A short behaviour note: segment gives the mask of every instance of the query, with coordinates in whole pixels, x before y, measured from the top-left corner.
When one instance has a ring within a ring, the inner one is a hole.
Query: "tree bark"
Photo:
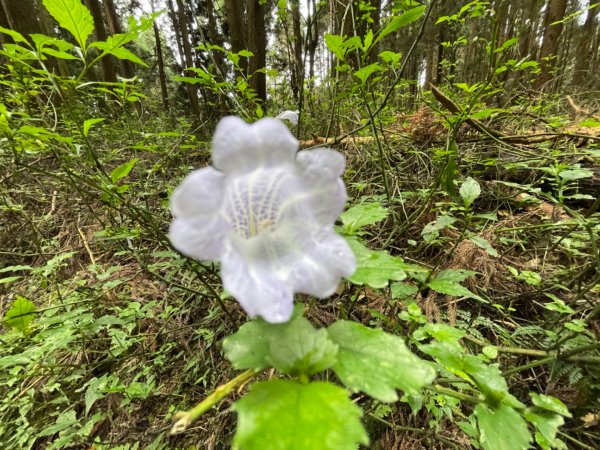
[[[40,24],[37,19],[37,15],[35,9],[35,5],[33,0],[0,0],[2,5],[7,22],[10,28],[26,36],[33,33],[40,33],[42,32]]]
[[[169,110],[168,92],[167,88],[166,77],[164,67],[164,62],[161,42],[159,30],[155,21],[153,25],[156,45],[156,50],[159,73],[159,78],[161,90],[161,96],[164,110],[168,112]]]
[[[572,79],[572,83],[580,87],[584,87],[587,80],[591,77],[590,64],[594,57],[597,50],[594,46],[594,41],[593,37],[596,35],[596,31],[598,27],[598,22],[597,20],[600,7],[598,0],[589,0],[589,7],[595,4],[599,6],[589,9],[585,24],[581,27],[578,39],[579,39],[575,53],[575,65]]]
[[[248,46],[253,55],[250,59],[249,68],[249,72],[252,76],[251,81],[251,86],[256,93],[258,97],[263,103],[263,110],[266,110],[266,101],[267,97],[266,82],[266,74],[262,71],[257,71],[266,67],[266,39],[265,16],[265,6],[260,4],[260,0],[248,0]]]
[[[94,35],[97,41],[104,41],[107,39],[107,35],[101,6],[98,0],[85,0],[85,3],[92,15],[94,22]],[[117,82],[114,62],[114,58],[108,54],[100,60],[102,69],[103,81],[108,82]]]
[[[563,27],[562,21],[565,15],[568,0],[550,0],[547,6],[547,10],[544,19],[544,32],[542,44],[539,57],[539,61],[541,70],[536,84],[538,88],[543,88],[549,83],[553,76],[553,70],[556,66],[556,57],[558,53],[559,42]]]
[[[184,54],[186,68],[192,68],[194,67],[192,50],[188,28],[188,24],[184,9],[183,0],[176,0],[177,6],[177,15],[179,26],[179,33],[181,34],[181,38]],[[199,101],[198,98],[196,85],[187,83],[187,86],[191,109],[194,116],[198,117],[200,113]]]
[[[122,33],[121,25],[117,14],[115,5],[113,0],[103,0],[104,9],[106,17],[109,30],[111,35],[118,34]],[[120,59],[119,62],[123,76],[126,78],[133,78],[135,74],[135,70],[131,61]]]
[[[228,33],[229,35],[232,52],[237,53],[247,48],[242,17],[246,9],[246,0],[224,0],[224,3],[227,16]],[[239,65],[245,75],[248,75],[248,63],[246,57],[240,57]],[[250,4],[258,0],[249,0]]]
[[[300,87],[303,82],[304,75],[303,72],[303,42],[301,30],[299,0],[291,0],[290,4],[292,20],[293,39],[293,52],[294,60],[292,65],[291,82],[291,87],[293,95],[297,102],[299,99]]]

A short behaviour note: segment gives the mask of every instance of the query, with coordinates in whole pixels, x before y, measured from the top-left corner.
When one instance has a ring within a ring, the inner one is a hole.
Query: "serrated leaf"
[[[94,377],[89,383],[84,396],[85,402],[85,415],[87,416],[91,408],[96,401],[104,397],[105,393],[100,391],[106,387],[107,381],[107,375],[106,374],[99,378]]]
[[[20,33],[14,30],[6,28],[0,26],[0,33],[6,34],[10,36],[13,40],[15,42],[22,42],[28,44],[29,44],[26,38]]]
[[[439,235],[440,231],[456,222],[457,218],[447,215],[443,215],[438,217],[435,221],[429,223],[422,229],[421,234],[425,241],[429,243],[436,239]]]
[[[481,236],[475,235],[471,236],[470,236],[469,240],[476,244],[479,247],[486,251],[489,255],[493,257],[497,257],[498,253],[496,249],[491,245],[489,241]]]
[[[575,169],[564,170],[559,173],[559,176],[564,180],[570,181],[587,178],[591,178],[594,174],[592,170],[586,169],[582,169],[579,168]]]
[[[447,269],[439,272],[434,278],[434,280],[442,280],[454,282],[460,282],[465,280],[468,278],[477,274],[477,272],[463,269]]]
[[[117,183],[120,180],[128,175],[139,160],[135,158],[125,163],[120,165],[114,169],[111,173],[111,179],[113,184]]]
[[[391,285],[391,295],[392,299],[398,299],[402,300],[410,298],[414,298],[414,297],[418,292],[418,288],[414,285],[402,282],[398,282]]]
[[[354,76],[355,76],[363,83],[361,84],[366,84],[369,77],[375,73],[383,69],[384,68],[377,63],[373,63],[354,72]]]
[[[368,52],[373,42],[373,32],[370,28],[366,34],[364,38],[364,42],[363,46],[364,52]]]
[[[481,301],[485,301],[484,299],[473,293],[470,290],[456,282],[452,281],[444,280],[436,280],[434,279],[427,284],[428,287],[433,290],[442,294],[454,296],[459,297],[464,297],[476,299]]]
[[[345,233],[352,234],[364,226],[376,223],[386,218],[388,214],[388,209],[381,206],[381,204],[377,202],[371,203],[364,203],[353,206],[339,216],[344,225],[343,229]]]
[[[530,394],[532,401],[534,405],[541,409],[559,414],[566,417],[572,417],[572,416],[567,407],[562,401],[555,397],[531,392]]]
[[[385,402],[392,402],[398,399],[396,388],[408,394],[416,394],[424,386],[432,382],[435,376],[435,371],[430,364],[422,360],[408,350],[402,338],[386,333],[380,329],[370,329],[358,323],[340,320],[329,327],[328,332],[330,337],[339,347],[336,364],[332,368],[345,386],[355,391],[362,391],[376,399]]]
[[[254,450],[275,449],[298,450],[314,449],[333,450],[355,449],[361,444],[368,445],[368,437],[360,421],[361,411],[348,397],[347,390],[329,383],[317,382],[302,384],[287,380],[260,381],[252,385],[248,394],[234,404],[233,408],[238,414],[238,425],[233,442],[233,449]]]
[[[419,6],[408,10],[399,16],[393,17],[389,23],[378,33],[375,43],[382,39],[386,36],[396,31],[400,28],[409,24],[419,19],[423,14],[425,12],[426,6]]]
[[[481,189],[479,183],[469,176],[462,184],[459,191],[460,195],[463,200],[465,207],[469,208],[475,200],[479,197],[481,193]]]
[[[330,34],[326,32],[324,36],[324,41],[329,50],[336,55],[338,59],[343,60],[344,58],[345,50],[343,46],[344,38],[343,36]]]
[[[88,119],[84,121],[83,126],[83,134],[86,138],[88,136],[90,128],[94,125],[103,121],[107,119],[104,118],[95,118],[91,119]]]
[[[107,52],[120,59],[128,60],[142,66],[147,67],[149,66],[136,55],[126,48],[124,47],[120,47]]]
[[[89,10],[84,6],[80,0],[42,0],[44,5],[50,14],[59,24],[63,28],[71,33],[81,48],[85,50],[87,40],[94,28],[94,24],[92,16]]]
[[[10,309],[4,314],[4,320],[7,325],[20,331],[24,334],[28,331],[28,328],[34,317],[35,309],[36,311],[35,304],[30,300],[21,296],[17,296]]]
[[[501,405],[497,408],[491,409],[485,404],[479,404],[475,407],[474,414],[477,419],[480,432],[480,443],[484,450],[525,450],[530,447],[531,435],[528,430],[526,422],[519,413],[509,406]]]
[[[564,424],[564,419],[561,415],[536,408],[527,408],[523,414],[526,420],[533,424],[543,439],[540,439],[536,434],[536,441],[543,450],[560,447],[561,442],[556,439],[558,428]]]
[[[268,359],[275,368],[290,375],[296,375],[300,374],[311,375],[331,367],[335,364],[338,347],[329,337],[326,329],[316,330],[306,318],[301,317],[283,326],[276,329],[270,340]]]
[[[405,270],[411,267],[404,263],[401,258],[395,257],[390,255],[384,251],[372,251],[366,247],[361,243],[354,239],[347,239],[348,242],[356,258],[357,264],[357,268],[353,275],[347,279],[356,285],[367,285],[374,288],[382,288],[387,286],[390,280],[395,281],[401,281],[406,278],[406,274]]]

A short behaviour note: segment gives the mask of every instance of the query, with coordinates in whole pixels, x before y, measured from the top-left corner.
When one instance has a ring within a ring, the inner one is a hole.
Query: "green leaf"
[[[373,42],[373,31],[369,29],[366,35],[365,34],[363,47],[365,54],[369,50]]]
[[[361,84],[366,84],[369,77],[373,74],[383,69],[383,67],[377,63],[373,63],[354,72],[354,76],[355,76],[363,83]]]
[[[553,412],[566,417],[572,417],[572,416],[565,404],[562,401],[555,397],[531,392],[530,394],[533,404],[539,408],[549,412]]]
[[[111,179],[113,184],[117,183],[120,180],[128,175],[139,160],[135,158],[115,168],[111,173]]]
[[[329,337],[325,329],[316,330],[305,317],[301,317],[275,330],[270,340],[268,359],[275,368],[291,375],[311,375],[331,367],[335,364],[338,347]]]
[[[1,26],[0,27],[0,33],[6,34],[10,36],[13,40],[15,42],[22,42],[28,45],[29,47],[29,43],[27,40],[23,35],[18,32],[14,30],[5,28]]]
[[[408,10],[399,16],[393,17],[391,21],[378,33],[375,43],[382,39],[386,36],[396,31],[400,28],[405,26],[417,20],[422,16],[427,6],[423,5]]]
[[[105,120],[107,120],[104,118],[96,118],[92,119],[88,119],[84,121],[83,126],[83,134],[86,138],[88,135],[89,131],[92,126]]]
[[[78,59],[77,57],[71,54],[64,51],[57,50],[50,48],[45,47],[42,51],[42,53],[61,59],[72,60]]]
[[[454,217],[449,215],[443,215],[438,217],[435,221],[429,223],[422,229],[421,234],[425,242],[429,243],[433,241],[439,237],[439,232],[445,228],[448,227],[458,220]]]
[[[545,293],[546,296],[553,300],[553,302],[542,305],[548,310],[556,312],[563,314],[572,314],[576,312],[561,299],[555,295],[551,293]]]
[[[314,449],[331,450],[357,449],[359,444],[368,445],[368,437],[360,421],[361,411],[348,397],[347,390],[329,383],[321,382],[302,384],[287,380],[260,381],[252,385],[248,394],[233,405],[238,414],[238,426],[233,442],[233,449],[254,450],[275,449],[298,450]]]
[[[523,414],[526,420],[533,424],[538,432],[536,435],[536,441],[543,450],[549,450],[553,448],[566,448],[562,442],[556,439],[558,428],[564,424],[564,419],[561,415],[538,409],[539,408],[527,408]]]
[[[586,169],[582,169],[578,168],[576,169],[564,170],[559,173],[559,176],[564,180],[571,181],[579,179],[590,178],[594,175],[593,171]]]
[[[30,300],[22,296],[18,296],[9,310],[5,313],[4,318],[6,324],[11,327],[19,330],[24,334],[26,334],[29,326],[33,319],[36,308],[34,303]]]
[[[339,347],[336,364],[332,368],[342,382],[350,389],[364,392],[376,399],[385,402],[392,402],[398,399],[396,388],[408,394],[415,394],[424,386],[432,382],[435,376],[435,371],[432,366],[409,351],[401,337],[389,334],[380,329],[370,329],[358,323],[340,320],[329,327],[328,332],[330,337]]]
[[[50,14],[59,24],[63,28],[71,33],[81,48],[85,50],[87,40],[94,29],[94,24],[92,16],[89,10],[84,6],[80,0],[41,0]]]
[[[476,275],[478,273],[473,271],[461,269],[447,269],[439,272],[434,278],[434,280],[442,280],[454,282],[461,282],[472,276]]]
[[[384,251],[372,251],[355,239],[347,239],[347,240],[357,260],[357,268],[354,274],[347,279],[356,285],[367,285],[374,288],[382,288],[387,286],[389,281],[403,281],[406,277],[405,269],[412,268],[403,262],[401,258],[395,257],[390,255]]]
[[[373,202],[371,203],[364,203],[353,206],[341,214],[340,218],[343,224],[344,224],[343,231],[348,234],[353,234],[362,227],[379,222],[387,217],[388,213],[388,209],[381,206],[380,202]]]
[[[485,404],[478,404],[475,408],[474,413],[478,422],[480,433],[480,443],[484,450],[524,450],[528,449],[531,438],[526,422],[513,408],[505,405],[501,405],[497,408],[491,409]]]
[[[462,197],[465,207],[469,208],[475,200],[479,197],[481,193],[481,189],[479,183],[469,176],[462,184],[459,191],[461,197]]]
[[[469,237],[469,240],[476,244],[479,247],[486,251],[490,256],[495,257],[499,256],[497,250],[491,245],[489,241],[481,236],[477,235],[473,235]]]
[[[344,37],[339,35],[333,35],[326,32],[324,36],[324,41],[330,51],[336,55],[339,60],[343,61],[344,59],[346,49],[345,49],[343,45],[344,41]]]
[[[444,280],[438,280],[434,279],[427,284],[428,287],[433,290],[442,294],[459,297],[464,297],[476,299],[481,301],[485,301],[484,299],[473,293],[470,290],[456,282],[452,281]]]
[[[447,342],[456,343],[465,336],[466,332],[458,328],[445,324],[439,324],[427,323],[426,325],[416,330],[413,336],[418,340],[422,340],[429,336],[441,342]]]
[[[396,299],[405,300],[410,298],[414,298],[418,292],[418,288],[414,285],[402,282],[396,282],[391,285],[391,295],[392,299]]]
[[[330,339],[325,329],[316,330],[306,318],[302,317],[303,305],[299,303],[295,308],[292,318],[285,324],[271,324],[259,318],[251,321],[241,326],[238,331],[224,340],[223,345],[226,356],[236,369],[254,369],[259,370],[269,367],[273,367],[290,374],[302,374],[309,375],[323,370],[332,366],[335,362],[337,347]]]
[[[498,354],[498,349],[496,346],[491,345],[483,347],[482,352],[487,358],[492,359],[493,359],[497,358]]]
[[[593,119],[589,118],[578,123],[579,126],[588,127],[600,127],[600,121]]]

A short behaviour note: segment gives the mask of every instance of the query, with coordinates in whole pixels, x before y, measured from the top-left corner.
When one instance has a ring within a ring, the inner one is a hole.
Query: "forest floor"
[[[168,435],[177,410],[190,408],[237,374],[223,356],[221,341],[248,319],[232,298],[216,300],[208,288],[220,286],[217,267],[188,261],[170,249],[164,236],[169,224],[168,194],[190,169],[209,164],[210,136],[144,131],[161,127],[148,123],[133,131],[111,131],[105,123],[89,138],[108,168],[135,157],[140,160],[116,186],[122,186],[123,204],[79,182],[87,170],[69,172],[51,156],[2,169],[0,176],[5,201],[0,213],[0,252],[3,260],[0,276],[0,316],[19,298],[31,299],[36,304],[36,316],[24,336],[4,325],[0,355],[1,378],[0,435],[12,434],[11,447],[116,449],[229,448],[236,420],[231,408],[239,393],[227,397],[182,435]],[[459,205],[443,189],[436,166],[446,157],[447,129],[429,108],[396,118],[382,133],[392,213],[363,236],[371,249],[383,249],[412,263],[436,270],[461,269],[477,272],[464,285],[487,302],[418,289],[409,279],[397,289],[373,289],[347,283],[326,301],[304,298],[308,319],[323,327],[342,317],[400,332],[409,328],[398,316],[411,303],[417,303],[429,321],[447,323],[469,331],[471,339],[463,344],[477,352],[481,347],[496,346],[494,358],[505,372],[512,393],[519,398],[531,390],[558,397],[574,413],[563,428],[569,447],[590,449],[597,445],[599,413],[597,399],[600,373],[595,365],[598,350],[580,354],[575,358],[538,364],[541,354],[556,334],[573,333],[562,350],[596,344],[600,336],[598,226],[586,226],[586,218],[597,216],[600,181],[600,135],[597,127],[570,129],[566,121],[559,132],[543,136],[548,126],[534,119],[516,124],[512,117],[497,121],[495,129],[505,136],[539,135],[526,143],[490,135],[467,123],[457,134],[458,157],[456,179],[472,176],[482,188],[466,227],[440,222],[439,217],[462,217]],[[469,447],[471,438],[457,423],[464,411],[445,397],[436,397],[415,415],[407,403],[381,404],[356,395],[355,400],[361,406],[374,449],[421,449]],[[367,202],[387,203],[377,145],[368,134],[336,145],[347,157],[345,180],[351,205]],[[321,142],[317,138],[303,142],[303,148]],[[476,238],[463,240],[465,231]]]

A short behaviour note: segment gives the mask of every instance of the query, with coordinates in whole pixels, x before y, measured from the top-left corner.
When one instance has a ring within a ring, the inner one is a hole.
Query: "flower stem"
[[[174,417],[175,421],[170,432],[171,435],[177,434],[183,432],[187,429],[200,417],[233,391],[237,388],[242,386],[248,381],[258,374],[261,370],[249,369],[228,382],[218,387],[205,399],[189,410],[177,412]]]

